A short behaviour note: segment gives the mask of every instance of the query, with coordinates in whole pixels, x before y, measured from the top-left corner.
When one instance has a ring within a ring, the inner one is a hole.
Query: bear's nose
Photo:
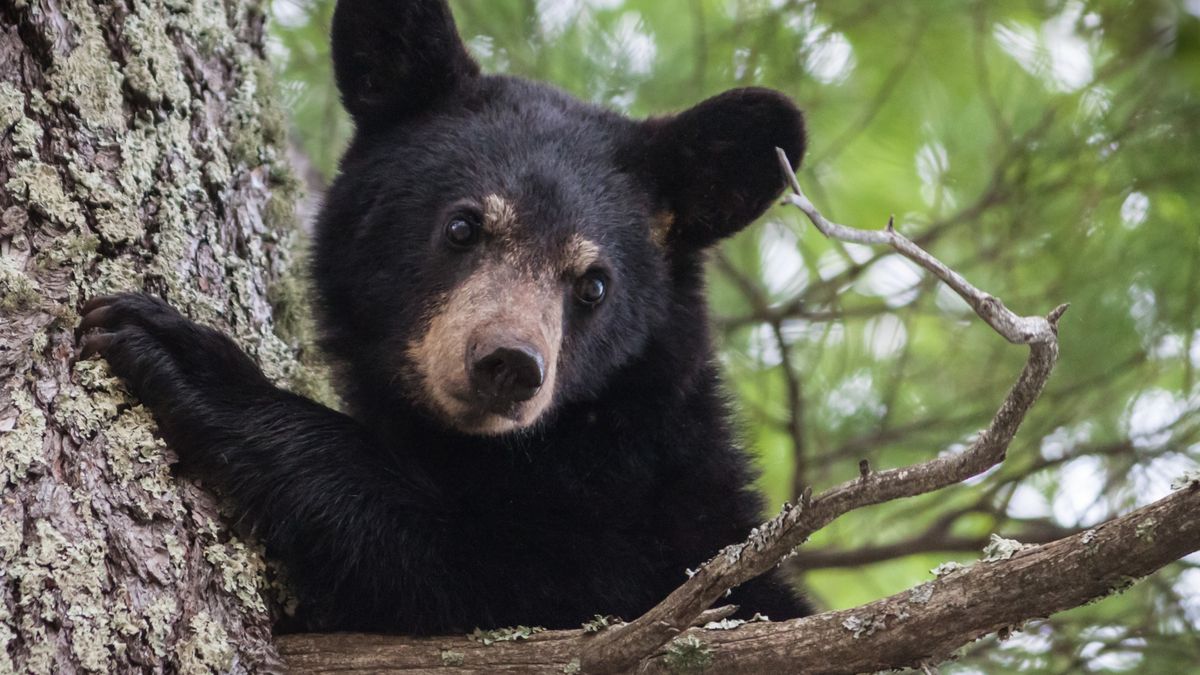
[[[543,385],[545,374],[544,359],[538,351],[524,344],[510,347],[500,347],[479,359],[471,366],[471,381],[475,391],[491,401],[492,405],[505,407],[532,399]]]

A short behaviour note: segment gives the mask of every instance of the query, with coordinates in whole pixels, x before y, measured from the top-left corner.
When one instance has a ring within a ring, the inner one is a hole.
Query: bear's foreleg
[[[418,467],[406,465],[402,457],[380,457],[367,430],[349,417],[272,385],[252,360],[227,336],[189,320],[160,299],[136,293],[94,299],[85,306],[79,330],[82,359],[99,353],[153,413],[169,446],[177,453],[184,468],[231,498],[241,522],[250,524],[273,556],[284,562],[314,626],[378,628],[458,620],[466,609],[460,594],[419,592],[421,588],[453,589],[459,565],[454,564],[456,525],[448,521],[455,512]]]

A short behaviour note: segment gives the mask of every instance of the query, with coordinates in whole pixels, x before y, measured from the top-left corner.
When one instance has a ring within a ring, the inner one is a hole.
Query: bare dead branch
[[[793,201],[826,236],[852,242],[888,245],[929,270],[959,293],[989,325],[1011,342],[1030,345],[1030,354],[1023,372],[987,428],[981,432],[964,452],[946,454],[915,466],[870,473],[825,492],[810,502],[804,499],[797,506],[785,505],[780,515],[754,531],[748,541],[725,548],[657,606],[622,629],[601,635],[585,649],[582,662],[588,673],[624,673],[688,627],[697,615],[733,588],[771,569],[813,534],[843,514],[866,506],[936,491],[982,473],[1003,461],[1009,444],[1025,416],[1042,391],[1058,356],[1057,322],[1067,307],[1062,305],[1047,317],[1018,317],[998,299],[979,290],[891,227],[881,232],[866,232],[831,223],[804,197],[785,154],[779,153],[795,193]]]
[[[782,150],[777,149],[781,163],[787,167],[785,172],[793,192],[785,201],[800,209],[826,238],[852,243],[888,246],[932,273],[960,295],[988,325],[1003,337],[1015,344],[1030,344],[1055,341],[1056,324],[1068,307],[1062,304],[1047,317],[1022,317],[1012,312],[997,298],[975,287],[959,274],[896,231],[893,216],[882,231],[868,231],[848,227],[828,221],[805,196],[786,156]]]
[[[1026,622],[1091,602],[1128,587],[1131,583],[1200,548],[1200,483],[1194,483],[1162,500],[1090,530],[1048,544],[1016,550],[1010,558],[979,563],[938,577],[913,589],[855,608],[780,623],[750,623],[732,630],[691,629],[684,634],[705,656],[708,672],[734,673],[783,672],[860,673],[907,667],[936,669],[936,665],[957,649],[989,633],[1020,628]],[[630,625],[591,635],[579,630],[542,632],[524,640],[485,645],[463,637],[419,638],[348,635],[298,635],[281,637],[277,643],[292,672],[428,672],[461,675],[472,673],[591,673],[578,657],[603,637],[623,635]],[[678,643],[656,650],[629,670],[640,673],[677,673]]]

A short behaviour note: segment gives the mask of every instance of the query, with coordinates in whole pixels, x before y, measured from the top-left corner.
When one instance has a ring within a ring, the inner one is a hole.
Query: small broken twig
[[[776,149],[793,193],[785,197],[785,202],[800,209],[826,238],[851,243],[889,246],[905,257],[929,271],[945,283],[967,302],[982,319],[1004,338],[1015,344],[1030,344],[1053,341],[1059,320],[1070,305],[1060,305],[1046,317],[1024,317],[1016,314],[1006,307],[1002,301],[970,284],[965,278],[925,251],[896,230],[893,215],[883,231],[870,231],[847,227],[827,220],[816,208],[804,193],[784,151]]]
[[[845,513],[870,505],[923,494],[957,484],[988,470],[1002,462],[1013,437],[1047,381],[1058,356],[1057,322],[1067,307],[1061,306],[1045,317],[1021,317],[1012,312],[998,299],[978,289],[894,229],[894,222],[882,232],[867,232],[831,223],[804,196],[783,152],[779,153],[781,162],[788,165],[787,174],[795,195],[788,201],[801,209],[824,235],[844,241],[890,246],[936,275],[960,294],[991,327],[1012,343],[1030,345],[1030,354],[1022,373],[990,423],[963,452],[943,455],[910,467],[870,473],[843,484],[813,498],[809,487],[797,506],[786,505],[778,516],[755,530],[747,541],[726,547],[658,605],[621,629],[600,635],[585,648],[580,662],[587,673],[615,673],[628,671],[694,622],[696,617],[729,590],[769,570],[814,533]]]

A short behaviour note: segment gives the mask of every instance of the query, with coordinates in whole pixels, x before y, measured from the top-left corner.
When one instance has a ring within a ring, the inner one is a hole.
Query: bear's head
[[[759,217],[786,185],[774,148],[798,163],[806,147],[801,113],[784,94],[757,88],[732,90],[673,115],[638,121],[578,100],[549,86],[512,77],[483,75],[465,48],[445,0],[339,0],[333,23],[333,56],[337,83],[357,130],[319,221],[313,260],[327,348],[348,365],[351,405],[389,405],[394,396],[449,428],[474,435],[497,435],[529,428],[566,405],[599,396],[620,370],[634,366],[654,340],[678,340],[707,335],[698,279],[704,250]]]

